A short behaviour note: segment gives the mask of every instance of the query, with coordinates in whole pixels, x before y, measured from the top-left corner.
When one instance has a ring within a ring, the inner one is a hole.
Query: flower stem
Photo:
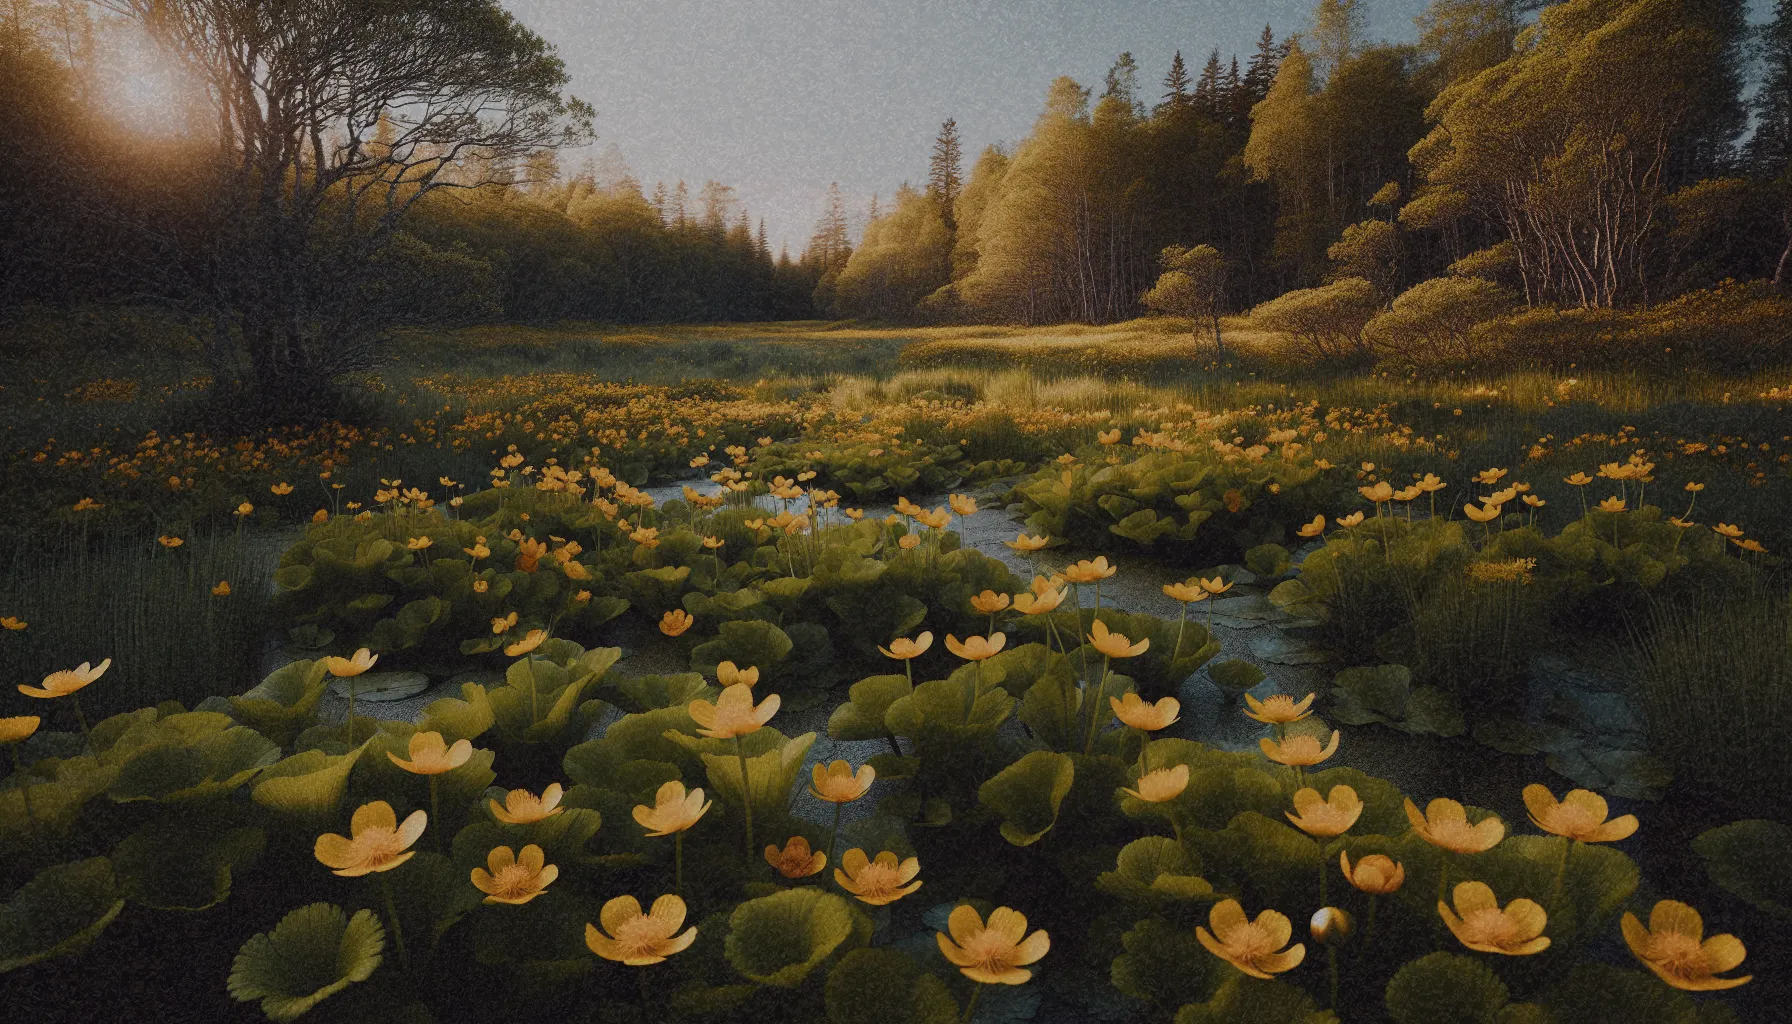
[[[77,719],[88,748],[97,755],[98,751],[93,749],[90,731],[80,705],[78,693],[71,693],[70,695]]]
[[[743,786],[743,812],[745,820],[746,840],[746,862],[748,870],[752,871],[753,837],[753,822],[751,800],[750,778],[742,738],[738,735],[733,738],[741,773]]]
[[[675,843],[675,877],[674,892],[682,896],[682,842],[684,829],[674,833]]]
[[[1327,945],[1327,954],[1330,996],[1330,1008],[1335,1014],[1339,1001],[1339,978],[1338,957],[1336,945]]]
[[[428,778],[430,802],[430,812],[429,823],[436,826],[436,833],[440,838],[438,842],[445,844],[447,833],[441,828],[439,821],[438,776],[432,773]]]
[[[843,804],[836,801],[834,807],[833,821],[830,836],[830,843],[827,860],[831,864],[837,864],[835,856],[837,848],[837,843]]]
[[[979,983],[973,991],[973,994],[967,1006],[963,1020],[963,1024],[970,1024],[973,1017],[976,1006],[982,991],[985,986]]]
[[[32,807],[29,797],[29,782],[24,776],[17,743],[10,744],[11,754],[15,772],[20,778],[21,782],[20,787],[25,811],[29,822],[34,825],[35,821]]]
[[[1566,867],[1574,840],[1562,837],[1562,850],[1550,895],[1547,909],[1552,913],[1556,912],[1564,881]]]
[[[1369,898],[1369,906],[1365,922],[1364,943],[1366,947],[1373,937],[1378,897],[1372,893]]]
[[[354,732],[355,728],[354,715],[357,677],[351,675],[348,679],[348,709],[347,713],[348,735],[348,745],[352,748],[354,744]]]
[[[1091,753],[1100,718],[1101,698],[1105,692],[1105,684],[1108,677],[1111,658],[1104,655],[1103,670],[1096,691],[1091,700],[1090,721],[1083,753],[1087,755]]]
[[[407,971],[409,967],[408,956],[399,919],[385,872],[380,872],[380,884],[388,916],[392,926],[395,941],[399,954],[401,964]]]

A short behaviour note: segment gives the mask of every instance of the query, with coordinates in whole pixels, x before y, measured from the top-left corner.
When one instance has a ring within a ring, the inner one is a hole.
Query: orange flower
[[[915,534],[906,534],[898,539],[899,547],[905,550],[912,549],[918,546],[920,542],[919,536]]]
[[[1352,528],[1360,524],[1364,519],[1364,514],[1359,511],[1347,515],[1338,517],[1336,521],[1339,526],[1346,528]]]
[[[1325,532],[1326,518],[1322,515],[1316,515],[1314,520],[1302,526],[1296,531],[1298,535],[1304,538],[1311,538],[1320,536]]]
[[[411,538],[406,541],[406,549],[413,551],[424,550],[432,547],[434,542],[432,538],[425,536],[421,537]]]
[[[232,592],[231,587],[228,581],[221,581],[211,589],[212,595],[220,597],[229,596]]]
[[[869,859],[863,849],[852,848],[843,855],[841,868],[835,868],[834,877],[838,884],[863,902],[875,906],[886,905],[917,890],[923,883],[913,880],[919,871],[918,858],[912,856],[900,861],[894,852],[881,851],[874,860]]]
[[[1172,599],[1185,604],[1206,600],[1210,596],[1205,589],[1201,587],[1197,579],[1192,579],[1186,582],[1163,585],[1161,589],[1164,594]]]
[[[949,504],[953,512],[961,516],[968,516],[976,514],[979,510],[976,500],[970,496],[959,494],[951,494],[949,498]]]
[[[687,914],[686,904],[679,896],[667,894],[655,900],[650,913],[643,913],[639,903],[631,894],[609,900],[600,911],[601,932],[594,924],[587,923],[585,937],[588,948],[601,957],[631,966],[644,966],[662,962],[668,957],[689,947],[696,937],[697,930],[694,926],[677,936]]]
[[[41,698],[53,698],[72,694],[95,681],[106,672],[112,661],[108,657],[95,667],[84,661],[76,669],[55,671],[43,679],[41,688],[18,684],[18,690],[24,695]]]
[[[1040,550],[1047,546],[1050,541],[1050,535],[1030,535],[1021,531],[1013,541],[1003,541],[1005,545],[1016,551],[1025,553]]]
[[[419,775],[439,775],[453,770],[465,764],[471,757],[472,745],[469,739],[459,739],[451,746],[447,745],[441,733],[433,731],[413,733],[408,742],[409,760],[401,759],[394,752],[386,751],[392,762],[404,770]]]
[[[1153,704],[1145,702],[1136,692],[1127,692],[1123,698],[1110,697],[1110,703],[1116,718],[1126,726],[1147,731],[1157,731],[1168,727],[1179,719],[1180,704],[1177,698],[1165,696]]]
[[[718,664],[716,672],[719,683],[724,687],[743,685],[750,688],[759,681],[760,675],[758,667],[750,665],[742,670],[731,661],[723,661]]]
[[[1290,821],[1304,832],[1315,837],[1330,838],[1343,834],[1355,825],[1365,807],[1353,788],[1347,785],[1337,785],[1332,788],[1328,796],[1322,799],[1316,789],[1309,787],[1298,790],[1293,796],[1294,812],[1284,812]]]
[[[1638,827],[1638,818],[1628,814],[1607,821],[1608,803],[1600,795],[1585,789],[1573,789],[1558,803],[1548,788],[1540,784],[1529,784],[1523,791],[1523,798],[1533,823],[1546,832],[1587,843],[1620,841],[1632,835]]]
[[[1232,589],[1233,583],[1224,581],[1222,577],[1217,575],[1213,578],[1209,579],[1196,577],[1200,584],[1210,595],[1216,596]]]
[[[971,607],[980,614],[991,615],[1005,610],[1011,605],[1011,595],[1004,593],[999,593],[989,590],[985,591],[971,598]]]
[[[1333,730],[1328,744],[1322,748],[1317,737],[1309,734],[1301,734],[1289,737],[1279,743],[1267,737],[1260,739],[1259,744],[1264,754],[1272,761],[1292,767],[1307,767],[1324,761],[1335,753],[1339,744],[1340,734],[1338,730]]]
[[[1712,528],[1716,533],[1727,538],[1734,539],[1741,538],[1744,532],[1741,527],[1720,522]]]
[[[632,813],[637,823],[648,830],[647,836],[653,837],[668,835],[689,829],[702,818],[713,803],[705,800],[703,788],[694,788],[687,793],[682,781],[672,780],[661,785],[656,793],[654,807],[643,804],[634,806]]]
[[[492,633],[497,634],[503,634],[518,624],[518,612],[512,611],[505,617],[495,617],[491,620],[492,624]]]
[[[503,806],[494,799],[488,800],[491,812],[498,821],[508,824],[529,824],[563,813],[566,808],[558,807],[563,795],[563,788],[558,782],[547,786],[539,798],[526,789],[515,789],[507,792]]]
[[[1050,949],[1048,933],[1040,929],[1027,936],[1027,918],[1018,911],[1001,906],[991,912],[987,926],[973,906],[961,904],[954,908],[948,919],[948,932],[935,932],[940,952],[971,981],[986,984],[1019,985],[1029,980],[1033,974],[1023,968],[1040,960]]]
[[[689,714],[699,726],[699,733],[706,737],[724,739],[751,734],[765,725],[780,707],[780,697],[776,693],[769,696],[755,708],[751,686],[725,686],[714,705],[704,700],[693,700],[688,706]]]
[[[1007,634],[999,632],[988,638],[974,634],[962,643],[949,633],[945,643],[949,652],[965,660],[976,661],[985,660],[992,657],[1003,649]]]
[[[1382,854],[1371,854],[1360,859],[1353,869],[1346,851],[1340,850],[1341,871],[1348,882],[1357,889],[1371,895],[1388,895],[1398,890],[1404,882],[1404,866]]]
[[[37,731],[41,723],[40,716],[18,716],[12,717],[0,718],[0,744],[18,743],[28,738]]]
[[[1299,965],[1304,960],[1305,948],[1301,943],[1282,950],[1292,935],[1292,924],[1285,915],[1273,910],[1263,910],[1254,922],[1250,921],[1237,900],[1227,899],[1214,906],[1210,913],[1211,934],[1206,927],[1197,926],[1197,940],[1211,953],[1252,977],[1268,980]]]
[[[1061,587],[1047,590],[1041,594],[1027,592],[1015,596],[1013,602],[1014,609],[1026,615],[1037,615],[1049,613],[1059,607],[1067,595],[1066,590]]]
[[[1109,564],[1105,556],[1099,556],[1093,560],[1082,560],[1065,568],[1062,575],[1069,581],[1077,584],[1092,583],[1112,577],[1117,571],[1117,567]]]
[[[695,620],[694,616],[681,609],[673,609],[664,613],[659,625],[660,630],[665,636],[676,637],[681,635],[689,629]]]
[[[1587,486],[1593,482],[1593,478],[1588,476],[1583,472],[1578,471],[1570,477],[1564,477],[1564,482],[1577,487]]]
[[[314,856],[338,876],[353,877],[391,870],[414,856],[415,851],[409,850],[425,830],[428,815],[422,810],[413,811],[400,826],[390,804],[384,801],[375,801],[358,807],[351,819],[351,839],[332,833],[321,835],[314,844]]]
[[[1514,899],[1502,911],[1491,888],[1481,881],[1467,881],[1456,884],[1453,891],[1455,910],[1441,900],[1437,904],[1440,915],[1449,929],[1464,946],[1477,951],[1510,955],[1532,955],[1549,947],[1551,940],[1541,935],[1548,921],[1546,911],[1535,902],[1524,898]]]
[[[875,780],[875,769],[869,764],[862,765],[855,773],[846,760],[836,760],[824,767],[819,761],[812,766],[812,779],[811,794],[824,801],[839,804],[855,801],[867,793]]]
[[[510,657],[519,657],[527,654],[538,648],[548,637],[547,631],[542,629],[532,629],[521,639],[504,647],[505,654]]]
[[[1102,431],[1098,432],[1097,437],[1098,442],[1103,445],[1112,445],[1118,443],[1121,437],[1122,433],[1121,429],[1116,427],[1108,431]]]
[[[1601,510],[1614,513],[1625,511],[1627,503],[1624,499],[1616,496],[1612,496],[1600,501],[1597,507]]]
[[[923,632],[913,639],[901,638],[892,641],[889,648],[878,646],[879,651],[888,657],[898,660],[908,660],[918,657],[930,648],[933,640],[933,634],[929,631]]]
[[[1668,985],[1684,991],[1714,991],[1734,988],[1751,981],[1752,975],[1720,979],[1715,975],[1736,968],[1747,955],[1743,943],[1733,935],[1721,934],[1704,940],[1702,917],[1694,907],[1671,900],[1657,902],[1651,913],[1647,929],[1633,913],[1626,913],[1621,921],[1622,934],[1633,955]]]
[[[21,631],[26,629],[28,625],[27,622],[15,616],[0,617],[0,626],[9,631]]]
[[[1392,500],[1394,492],[1392,487],[1387,481],[1381,481],[1371,486],[1363,486],[1358,488],[1360,494],[1366,499],[1378,504]]]
[[[1247,707],[1245,716],[1266,724],[1284,725],[1303,720],[1312,714],[1310,707],[1317,695],[1310,693],[1297,703],[1288,695],[1276,694],[1264,701],[1259,701],[1247,692],[1244,696]]]
[[[1479,507],[1469,505],[1464,507],[1464,514],[1470,519],[1479,523],[1486,523],[1491,522],[1499,518],[1501,514],[1501,505],[1483,505]]]
[[[518,552],[515,559],[515,566],[518,570],[528,573],[532,573],[537,571],[539,561],[547,552],[547,544],[534,539],[525,537],[518,540]]]
[[[516,855],[509,846],[496,847],[488,853],[487,868],[472,868],[471,883],[486,895],[483,903],[522,905],[540,895],[558,876],[558,866],[544,863],[545,855],[540,845],[528,844]]]
[[[1427,842],[1442,849],[1459,854],[1479,853],[1495,847],[1505,836],[1505,826],[1500,819],[1491,816],[1472,826],[1468,823],[1465,809],[1461,803],[1447,798],[1432,799],[1422,815],[1412,799],[1406,798],[1404,805],[1412,830]]]
[[[1123,792],[1137,799],[1150,803],[1162,803],[1176,798],[1187,788],[1190,773],[1188,764],[1178,764],[1172,767],[1154,770],[1141,776],[1137,783],[1137,789],[1123,788]]]
[[[1143,654],[1149,647],[1149,638],[1142,639],[1136,643],[1131,643],[1128,637],[1122,634],[1110,632],[1105,623],[1096,618],[1087,639],[1097,651],[1110,658],[1128,658]]]
[[[171,549],[184,545],[184,540],[178,536],[158,536],[158,543],[165,548]]]
[[[817,851],[812,852],[807,839],[800,835],[791,837],[782,849],[774,845],[766,846],[764,852],[766,861],[788,879],[799,879],[817,874],[824,869],[827,862],[827,854]]]
[[[331,656],[324,659],[325,666],[332,676],[339,678],[355,677],[364,673],[378,661],[378,655],[373,655],[368,648],[362,647],[350,658]]]

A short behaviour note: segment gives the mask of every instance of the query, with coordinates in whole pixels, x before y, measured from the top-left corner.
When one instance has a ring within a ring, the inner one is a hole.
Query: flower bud
[[[1340,944],[1349,937],[1353,929],[1352,919],[1344,910],[1334,907],[1323,907],[1312,916],[1310,923],[1310,931],[1312,938],[1316,941],[1330,945]]]

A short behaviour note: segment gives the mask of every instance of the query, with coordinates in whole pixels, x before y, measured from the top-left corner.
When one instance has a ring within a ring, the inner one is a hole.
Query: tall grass
[[[26,621],[25,630],[0,632],[0,644],[12,683],[36,683],[52,671],[113,659],[107,674],[80,693],[88,721],[174,699],[190,708],[209,695],[239,693],[258,681],[267,630],[270,576],[281,546],[277,538],[255,539],[225,533],[190,536],[179,549],[165,550],[153,538],[110,536],[87,539],[76,534],[13,546],[0,573],[0,613]],[[47,727],[75,729],[74,710],[63,701],[32,700],[8,685],[0,697],[0,714],[39,714],[48,717]],[[215,596],[211,589],[223,580],[231,585],[228,596]]]
[[[1783,589],[1753,588],[1739,591],[1703,592],[1693,600],[1655,605],[1639,641],[1635,681],[1650,729],[1650,745],[1673,765],[1679,783],[1701,789],[1735,813],[1753,817],[1785,817],[1792,813],[1792,744],[1787,743],[1786,724],[1792,721],[1792,600]]]

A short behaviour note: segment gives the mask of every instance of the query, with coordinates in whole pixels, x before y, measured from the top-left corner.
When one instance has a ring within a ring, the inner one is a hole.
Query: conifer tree
[[[1122,52],[1106,75],[1103,98],[1114,98],[1122,103],[1137,116],[1143,116],[1143,109],[1137,98],[1137,64],[1130,52]]]
[[[1219,49],[1215,47],[1211,52],[1194,89],[1193,101],[1197,110],[1211,117],[1217,117],[1220,111],[1221,65]]]
[[[679,228],[686,227],[688,214],[688,188],[681,178],[676,184],[673,194],[671,209],[671,222]]]
[[[934,144],[930,159],[927,194],[940,208],[942,217],[949,230],[955,230],[954,206],[962,190],[962,152],[955,119],[948,118],[942,125]]]
[[[1162,98],[1162,106],[1177,107],[1185,104],[1190,100],[1189,92],[1191,83],[1184,60],[1179,49],[1174,55],[1169,71],[1163,82],[1165,92]]]
[[[1785,242],[1776,262],[1772,280],[1781,289],[1792,288],[1792,0],[1778,0],[1772,20],[1760,30],[1762,77],[1754,101],[1756,129],[1745,150],[1747,164],[1757,179],[1765,183],[1777,201],[1780,225]]]
[[[1270,26],[1266,24],[1260,36],[1257,47],[1247,66],[1243,80],[1246,91],[1253,105],[1266,97],[1273,82],[1280,63],[1286,54],[1285,47],[1277,44]]]

